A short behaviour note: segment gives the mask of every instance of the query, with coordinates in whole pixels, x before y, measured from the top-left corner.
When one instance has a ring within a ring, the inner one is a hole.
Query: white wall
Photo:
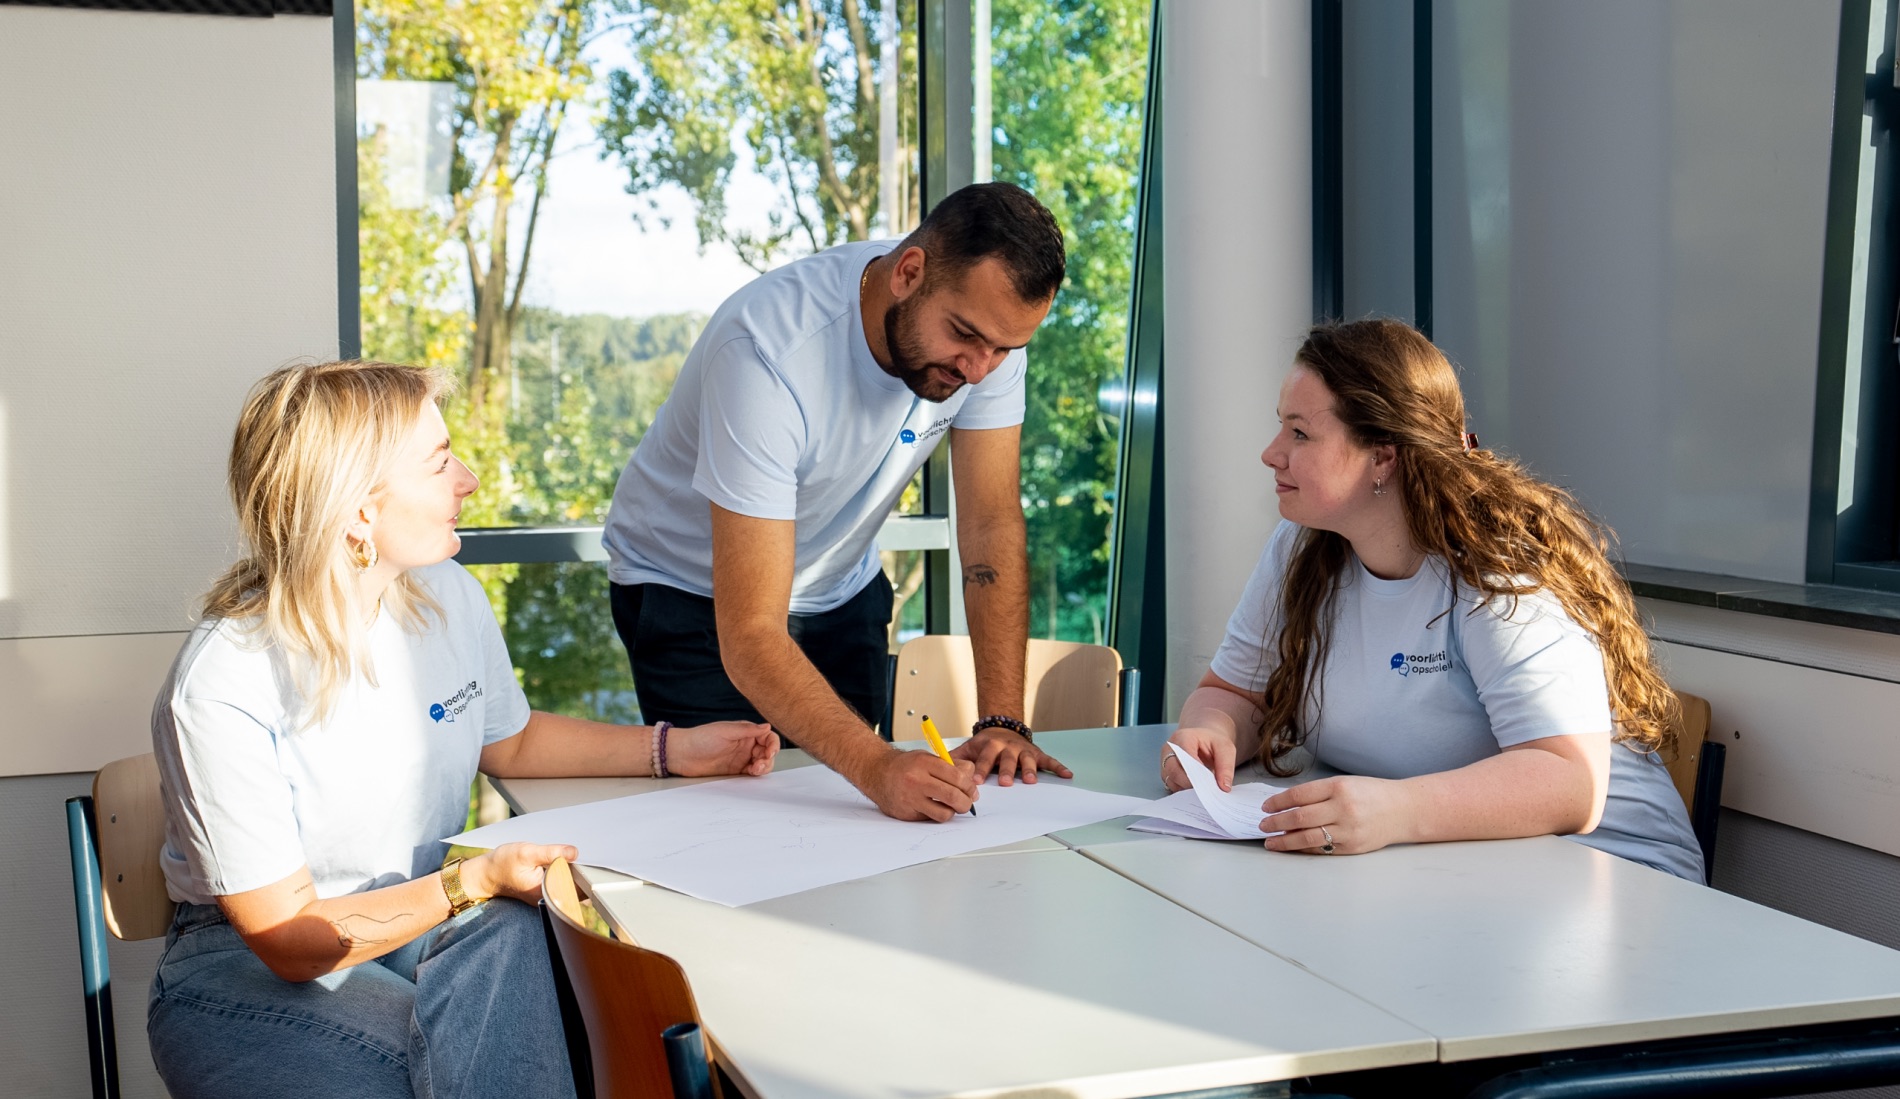
[[[7,154],[0,161],[0,682],[10,702],[0,733],[0,775],[84,770],[146,748],[149,702],[197,597],[234,553],[233,523],[221,480],[232,424],[249,382],[286,359],[336,354],[337,311],[331,21],[306,17],[253,19],[0,6],[0,103],[6,104]]]
[[[1804,579],[1826,193],[1840,8],[1838,0],[1606,0],[1592,3],[1516,4],[1490,0],[1438,4],[1434,26],[1435,250],[1436,338],[1464,367],[1474,431],[1574,490],[1617,530],[1632,561],[1784,581]]]
[[[1709,698],[1713,710],[1712,731],[1728,747],[1723,805],[1735,810],[1892,855],[1900,855],[1900,738],[1895,737],[1894,713],[1900,713],[1900,637],[1647,599],[1643,602],[1667,677],[1673,686]]]
[[[1276,429],[1274,411],[1279,386],[1311,320],[1310,7],[1296,0],[1171,0],[1163,6],[1163,77],[1165,270],[1164,437],[1166,480],[1167,664],[1163,708],[1172,715],[1210,662],[1226,620],[1278,516],[1270,478],[1257,458]]]
[[[65,856],[63,798],[85,791],[101,762],[149,750],[148,711],[198,595],[236,549],[222,471],[238,406],[253,379],[292,356],[334,357],[337,349],[335,174],[331,20],[311,17],[235,18],[0,6],[0,114],[7,124],[0,164],[0,700],[0,832],[8,841],[7,881],[33,885],[4,891],[0,923],[13,962],[0,968],[0,1092],[41,1097],[89,1096],[77,949]],[[126,1096],[162,1096],[143,1038],[144,1002],[159,942],[112,945],[122,1080]]]

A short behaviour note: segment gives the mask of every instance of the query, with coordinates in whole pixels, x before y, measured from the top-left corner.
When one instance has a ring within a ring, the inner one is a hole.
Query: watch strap
[[[458,856],[445,863],[442,868],[441,875],[444,890],[450,904],[450,918],[456,917],[479,903],[467,896],[463,885],[461,875],[461,866],[464,859]]]

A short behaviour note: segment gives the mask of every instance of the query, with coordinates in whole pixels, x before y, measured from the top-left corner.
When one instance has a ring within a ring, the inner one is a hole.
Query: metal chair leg
[[[1118,718],[1118,724],[1125,727],[1139,724],[1140,702],[1140,671],[1135,668],[1124,668],[1120,674],[1120,702]]]
[[[88,1037],[88,1045],[93,1099],[119,1099],[120,1093],[107,947],[108,937],[103,916],[103,900],[91,797],[81,796],[68,799],[66,805]]]
[[[700,1026],[696,1022],[674,1024],[662,1031],[662,1038],[672,1082],[675,1099],[714,1099],[710,1067]]]

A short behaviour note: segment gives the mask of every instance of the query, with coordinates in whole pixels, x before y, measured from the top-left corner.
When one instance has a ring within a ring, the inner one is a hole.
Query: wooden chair
[[[576,1014],[583,1033],[570,1033],[569,1048],[576,1067],[577,1087],[584,1099],[590,1094],[606,1099],[636,1099],[661,1095],[717,1099],[720,1093],[698,1028],[699,1014],[684,971],[674,959],[590,929],[578,886],[566,860],[557,860],[546,869],[542,904],[561,993],[572,998],[563,1013],[572,1028]]]
[[[1675,728],[1676,740],[1674,758],[1667,761],[1672,779],[1689,812],[1691,823],[1704,857],[1706,880],[1712,881],[1717,829],[1719,824],[1721,793],[1725,767],[1726,747],[1721,741],[1709,738],[1712,716],[1711,704],[1702,697],[1683,692],[1676,692],[1681,704],[1681,721]]]
[[[1047,730],[1109,727],[1133,723],[1132,713],[1138,682],[1134,669],[1123,670],[1119,653],[1110,646],[1032,639],[1028,643],[1025,680],[1027,719],[1032,729]],[[974,661],[969,637],[961,635],[925,635],[903,644],[896,658],[891,716],[885,728],[892,740],[921,739],[921,717],[927,713],[946,735],[962,735],[977,718]]]
[[[106,933],[125,941],[155,938],[168,932],[176,906],[167,893],[160,862],[165,826],[156,758],[150,753],[109,763],[95,775],[92,795],[70,798],[66,803],[87,1022],[89,1058],[94,1097],[118,1098],[120,1090]]]

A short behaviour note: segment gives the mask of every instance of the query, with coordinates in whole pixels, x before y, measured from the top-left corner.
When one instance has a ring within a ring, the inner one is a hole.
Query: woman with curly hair
[[[1300,750],[1342,774],[1295,785],[1264,802],[1268,849],[1312,853],[1362,853],[1392,844],[1556,834],[1697,882],[1704,880],[1700,851],[1661,759],[1679,704],[1658,671],[1628,588],[1608,560],[1609,535],[1569,494],[1477,444],[1465,431],[1464,405],[1454,368],[1426,338],[1401,322],[1374,319],[1311,329],[1280,392],[1280,430],[1261,456],[1274,477],[1282,518],[1251,577],[1208,672],[1186,701],[1172,742],[1198,757],[1230,789],[1237,758],[1257,755],[1273,775],[1292,777]],[[1179,763],[1166,750],[1161,775],[1172,790],[1188,785]]]

